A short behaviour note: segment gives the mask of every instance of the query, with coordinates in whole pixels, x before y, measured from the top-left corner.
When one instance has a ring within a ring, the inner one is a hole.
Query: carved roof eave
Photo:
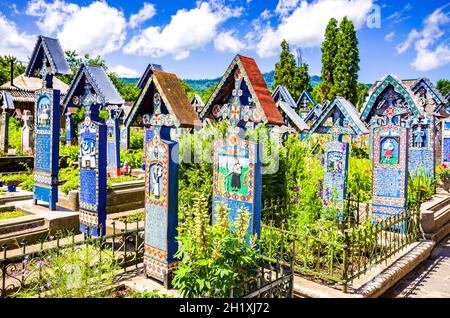
[[[415,116],[419,115],[423,115],[423,112],[419,106],[414,94],[410,88],[406,85],[398,78],[394,75],[388,74],[379,81],[378,84],[372,86],[369,91],[368,96],[362,108],[360,117],[362,121],[366,122],[378,97],[381,95],[390,83],[393,86],[395,90],[404,96],[407,103],[409,107],[409,111]],[[402,94],[402,89],[406,94]],[[397,86],[400,86],[400,91],[399,89]]]

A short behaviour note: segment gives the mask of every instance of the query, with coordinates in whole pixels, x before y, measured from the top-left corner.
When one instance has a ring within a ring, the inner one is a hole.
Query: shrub
[[[258,253],[253,244],[253,238],[248,236],[247,232],[249,225],[249,215],[245,208],[241,209],[234,224],[229,223],[228,209],[225,205],[216,207],[216,222],[211,226],[207,200],[203,195],[196,199],[193,208],[183,224],[179,229],[179,235],[178,239],[182,244],[176,255],[180,260],[179,266],[175,273],[173,286],[179,289],[183,296],[188,297],[229,297],[232,290],[236,296],[243,292],[243,285],[250,277],[254,277],[257,266],[256,258]]]
[[[139,149],[130,149],[125,151],[121,151],[120,154],[121,158],[121,162],[123,165],[126,160],[131,167],[132,168],[142,168],[143,160],[143,149],[141,148]]]
[[[104,297],[108,296],[113,285],[113,280],[118,268],[116,261],[111,250],[107,249],[100,249],[97,243],[91,242],[84,245],[72,248],[68,248],[49,253],[41,257],[38,262],[28,262],[26,258],[22,263],[29,266],[29,272],[33,271],[39,274],[30,286],[19,292],[18,297],[29,297],[70,298]]]

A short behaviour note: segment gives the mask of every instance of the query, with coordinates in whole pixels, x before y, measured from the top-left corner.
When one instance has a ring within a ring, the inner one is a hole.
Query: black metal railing
[[[77,248],[90,247],[97,252],[92,256],[92,260],[86,263],[86,266],[95,266],[102,262],[105,252],[114,259],[114,264],[119,269],[125,272],[133,266],[137,269],[138,265],[143,260],[144,246],[142,222],[136,221],[133,225],[133,229],[129,230],[125,221],[125,229],[117,230],[115,222],[112,222],[111,233],[100,237],[93,237],[88,234],[85,235],[81,234],[61,235],[51,236],[44,240],[36,244],[28,245],[26,241],[17,242],[17,248],[10,248],[6,245],[1,246],[0,265],[0,297],[14,297],[17,293],[34,285],[42,278],[44,271],[52,271],[52,257],[59,255],[63,255],[65,251],[73,250]]]
[[[293,267],[296,273],[313,278],[329,285],[340,285],[345,293],[353,280],[368,272],[372,267],[388,259],[412,243],[418,240],[420,232],[420,205],[416,204],[408,208],[404,213],[394,214],[390,217],[374,221],[369,218],[363,223],[357,225],[347,219],[335,225],[317,229],[313,227],[294,231],[286,229],[284,223],[280,226],[274,226],[273,223],[261,226],[261,233],[260,246],[264,259],[274,262],[280,259],[287,260],[293,257]]]

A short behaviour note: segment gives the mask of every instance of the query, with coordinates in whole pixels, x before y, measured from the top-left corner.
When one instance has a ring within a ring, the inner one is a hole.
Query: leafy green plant
[[[137,128],[135,127],[131,127],[130,130],[130,137],[129,135],[130,141],[130,149],[137,150],[141,150],[142,152],[143,146],[144,134],[143,129]]]
[[[77,145],[73,145],[69,146],[61,143],[60,146],[60,155],[63,156],[67,156],[67,163],[69,167],[73,166],[74,163],[78,163],[79,150]]]
[[[163,293],[157,290],[147,291],[149,290],[145,290],[141,292],[132,292],[129,296],[128,294],[127,298],[173,298],[173,296]]]
[[[22,263],[27,267],[29,272],[34,272],[36,276],[31,285],[19,292],[18,297],[38,297],[61,298],[81,298],[104,297],[108,296],[113,285],[113,280],[118,268],[116,261],[110,249],[101,249],[98,243],[91,242],[81,246],[50,252],[38,259],[38,262],[32,262],[25,258]]]
[[[419,203],[419,204],[431,199],[434,194],[435,184],[433,178],[429,175],[424,172],[422,168],[419,168],[415,175],[410,175],[408,179],[408,201],[410,204]]]
[[[121,151],[120,155],[121,157],[121,161],[122,165],[125,161],[127,161],[131,168],[138,168],[138,169],[142,168],[143,160],[143,149],[141,148],[139,149],[129,149],[125,151]]]
[[[249,215],[245,208],[241,209],[234,224],[230,224],[227,207],[223,205],[217,205],[214,224],[210,225],[207,200],[204,196],[196,197],[193,209],[179,229],[179,240],[182,244],[176,255],[180,260],[173,282],[174,287],[179,289],[184,297],[228,297],[232,291],[236,296],[243,292],[243,285],[249,278],[255,276],[257,251],[254,247],[254,238],[248,236],[247,232],[249,225]]]

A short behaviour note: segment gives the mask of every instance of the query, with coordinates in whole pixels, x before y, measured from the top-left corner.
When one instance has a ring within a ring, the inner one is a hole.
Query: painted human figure
[[[422,129],[421,125],[418,125],[417,129],[414,133],[414,146],[417,147],[423,147],[424,137],[425,137],[425,133]]]
[[[388,160],[390,160],[393,156],[393,152],[394,146],[391,140],[392,139],[388,139],[388,141],[384,144],[383,148],[384,150],[384,158]]]
[[[94,145],[89,143],[88,141],[84,140],[82,142],[80,146],[81,154],[81,162],[82,168],[95,168],[95,147]]]
[[[151,176],[152,180],[152,188],[151,190],[154,196],[158,198],[159,198],[161,193],[160,188],[160,180],[162,176],[162,167],[159,165],[155,165],[152,170]]]
[[[241,178],[242,167],[238,159],[239,158],[235,158],[235,162],[232,171],[232,181],[231,179],[232,189],[233,191],[237,191],[239,190],[241,186],[241,182],[240,178]]]

